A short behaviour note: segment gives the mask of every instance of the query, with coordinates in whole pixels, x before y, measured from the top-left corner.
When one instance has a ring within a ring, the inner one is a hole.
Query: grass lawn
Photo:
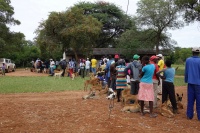
[[[62,78],[58,79],[59,78],[54,79],[54,77],[12,77],[6,76],[2,78],[0,78],[0,85],[1,83],[0,89],[0,93],[18,93],[37,92],[53,92],[69,90],[83,90],[84,79],[83,79],[79,77],[75,78],[75,80],[71,80],[71,78],[67,77]]]
[[[172,67],[176,69],[177,67],[176,74],[176,75],[183,76],[184,76],[185,66],[183,65],[177,65],[173,64]]]

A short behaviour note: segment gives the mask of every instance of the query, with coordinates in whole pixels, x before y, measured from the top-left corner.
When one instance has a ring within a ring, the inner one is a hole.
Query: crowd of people
[[[175,73],[175,69],[171,67],[172,62],[169,60],[164,61],[163,55],[161,54],[150,56],[144,56],[141,58],[138,54],[133,55],[133,59],[129,60],[122,58],[116,54],[113,58],[110,54],[108,57],[102,57],[99,61],[93,56],[90,60],[89,58],[81,59],[77,63],[74,59],[70,59],[67,62],[65,58],[58,62],[51,59],[49,61],[43,62],[39,59],[31,62],[33,68],[42,70],[46,68],[50,69],[49,73],[51,76],[54,74],[54,70],[59,66],[63,71],[62,76],[66,75],[65,74],[65,70],[67,70],[67,76],[71,77],[73,73],[77,73],[83,78],[91,72],[99,78],[105,86],[106,85],[117,93],[117,102],[120,102],[121,98],[121,91],[125,89],[128,83],[131,87],[131,95],[138,95],[138,99],[141,107],[141,115],[144,115],[144,108],[145,102],[149,102],[150,116],[152,118],[158,117],[153,111],[153,109],[158,107],[157,100],[157,95],[162,95],[162,103],[166,102],[169,99],[172,105],[173,113],[178,115],[179,113],[176,100],[174,82]],[[187,110],[186,115],[188,119],[192,119],[194,115],[194,103],[196,99],[197,116],[200,121],[200,57],[199,59],[200,48],[193,48],[192,50],[193,56],[188,58],[186,61],[185,70],[185,82],[188,83],[187,96],[188,97],[187,104]],[[97,69],[98,67],[98,72],[100,71],[104,73],[97,73]],[[129,102],[134,104],[134,101]]]

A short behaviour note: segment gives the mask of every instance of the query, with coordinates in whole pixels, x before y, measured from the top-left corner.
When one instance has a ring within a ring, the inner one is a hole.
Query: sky
[[[36,35],[34,32],[42,21],[47,19],[50,12],[54,11],[59,12],[67,10],[70,7],[79,2],[84,1],[96,2],[98,0],[11,0],[11,4],[14,8],[15,13],[13,17],[21,22],[21,24],[20,25],[10,26],[11,31],[20,32],[24,33],[26,41],[27,40],[33,40]],[[188,25],[183,28],[174,30],[170,30],[167,32],[171,33],[171,39],[175,40],[176,41],[178,45],[177,46],[184,48],[195,47],[200,46],[200,23],[196,22]],[[116,5],[120,7],[123,11],[129,15],[135,15],[137,7],[136,3],[140,0],[129,0],[129,4],[128,5],[128,0],[105,0],[103,1],[113,3]],[[127,8],[127,4],[128,6],[128,11]]]

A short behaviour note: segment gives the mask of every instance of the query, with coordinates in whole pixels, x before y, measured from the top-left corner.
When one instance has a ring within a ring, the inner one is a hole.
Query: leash
[[[114,107],[114,97],[110,99],[109,110],[109,120],[110,118],[111,112]]]

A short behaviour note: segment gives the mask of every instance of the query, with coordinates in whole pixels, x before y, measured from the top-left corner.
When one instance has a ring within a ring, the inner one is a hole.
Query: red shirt
[[[158,80],[156,76],[156,74],[159,70],[159,68],[157,64],[155,62],[151,61],[150,62],[150,63],[155,65],[155,70],[153,76],[152,80],[153,79]]]

